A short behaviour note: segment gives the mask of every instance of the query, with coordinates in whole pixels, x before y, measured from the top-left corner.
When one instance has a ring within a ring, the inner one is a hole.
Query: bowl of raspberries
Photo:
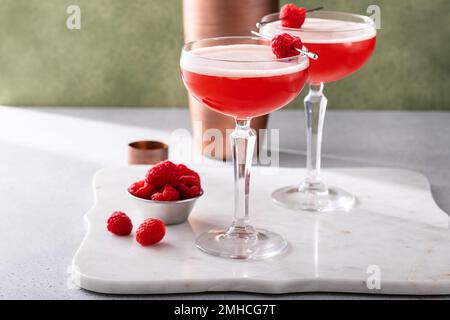
[[[196,202],[203,194],[200,177],[198,173],[183,164],[176,164],[167,160],[156,164],[148,170],[144,179],[133,183],[128,188],[128,195],[133,199],[141,214],[145,218],[155,217],[162,220],[166,224],[178,224],[186,221]]]

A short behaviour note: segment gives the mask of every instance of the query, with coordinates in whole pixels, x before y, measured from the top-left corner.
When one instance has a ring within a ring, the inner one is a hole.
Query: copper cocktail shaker
[[[249,36],[251,30],[254,30],[257,22],[265,15],[278,11],[279,5],[279,0],[183,0],[183,12],[184,34],[185,42],[188,42],[206,38],[225,36]],[[229,135],[235,124],[234,119],[216,112],[206,107],[190,95],[189,102],[195,143],[201,149],[204,154],[224,161],[232,156],[228,144]],[[218,129],[226,139],[223,144],[223,151],[212,155],[205,151],[212,142],[209,137],[204,137],[204,132],[209,129]],[[259,129],[264,129],[267,127],[268,115],[260,117],[254,118],[251,123],[252,128],[256,130],[259,145]]]

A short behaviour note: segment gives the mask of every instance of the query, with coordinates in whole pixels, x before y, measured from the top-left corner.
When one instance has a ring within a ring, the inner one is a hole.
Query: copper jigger
[[[128,147],[128,164],[155,164],[161,161],[168,159],[168,145],[164,143],[157,141],[137,141],[129,144]]]
[[[206,38],[225,36],[249,36],[251,30],[254,30],[257,22],[264,16],[279,10],[279,0],[274,0],[183,0],[183,14],[184,34],[185,42],[189,42]],[[223,143],[223,151],[212,155],[206,153],[205,151],[212,141],[204,138],[204,133],[209,129],[219,129],[228,142],[230,132],[234,129],[235,123],[231,117],[223,115],[208,108],[190,96],[189,99],[189,104],[193,126],[193,131],[195,143],[205,155],[221,160],[226,160],[231,158],[231,151],[227,143]],[[266,129],[268,120],[268,115],[255,118],[251,121],[251,127],[256,130],[258,140],[257,145],[257,153],[259,150],[259,146],[261,142],[259,129]]]

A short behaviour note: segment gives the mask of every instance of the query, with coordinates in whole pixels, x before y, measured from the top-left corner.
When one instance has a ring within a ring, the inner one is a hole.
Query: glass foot
[[[324,190],[302,190],[297,186],[292,186],[290,187],[285,187],[277,190],[272,193],[272,199],[275,204],[294,210],[300,210],[318,212],[349,211],[354,207],[356,199],[353,195],[342,189],[334,187],[329,187]]]
[[[287,243],[281,235],[265,230],[251,228],[250,232],[246,229],[233,227],[228,230],[224,230],[218,231],[214,230],[201,234],[196,240],[196,246],[206,253],[217,256],[236,259],[253,259],[253,260],[270,258],[283,252],[287,247]]]

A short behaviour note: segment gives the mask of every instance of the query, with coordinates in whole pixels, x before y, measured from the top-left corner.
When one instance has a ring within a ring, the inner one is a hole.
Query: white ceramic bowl
[[[167,225],[175,224],[179,224],[185,222],[190,214],[197,200],[203,195],[203,190],[200,195],[194,198],[176,201],[156,201],[144,199],[137,197],[133,195],[127,191],[127,193],[132,199],[139,211],[141,215],[144,219],[151,218],[157,218],[163,221]]]

